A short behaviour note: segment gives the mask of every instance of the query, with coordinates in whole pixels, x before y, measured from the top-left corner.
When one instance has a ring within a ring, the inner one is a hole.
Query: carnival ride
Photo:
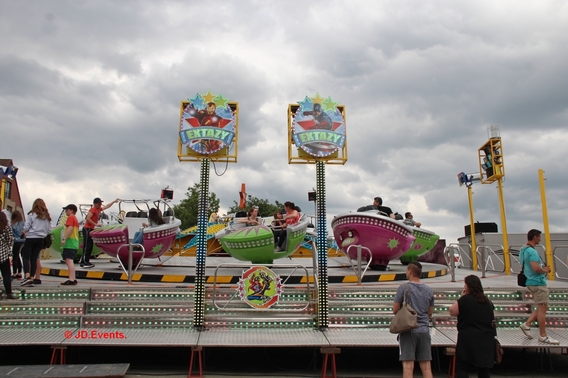
[[[332,222],[333,233],[338,246],[351,259],[364,259],[373,270],[386,270],[389,261],[399,258],[403,264],[417,259],[418,256],[433,248],[439,238],[439,236],[430,231],[415,227],[406,225],[376,210],[343,214],[335,217]]]
[[[224,229],[218,232],[215,236],[220,242],[226,252],[234,258],[241,261],[249,261],[255,264],[272,264],[274,260],[288,257],[298,250],[304,241],[309,222],[308,218],[304,215],[300,219],[298,223],[286,226],[286,240],[281,251],[275,251],[274,236],[272,229],[263,224],[258,226],[243,227],[245,223],[239,223],[237,217]]]
[[[400,258],[401,263],[405,265],[412,261],[416,261],[418,257],[424,254],[433,249],[439,240],[439,236],[433,232],[425,229],[413,226],[409,226],[412,230],[412,234],[415,238],[414,242],[413,242],[408,251],[403,254]]]
[[[124,217],[120,224],[108,225],[94,229],[91,233],[94,243],[104,253],[117,259],[125,271],[136,271],[143,259],[159,258],[171,248],[181,225],[181,221],[174,217],[174,213],[167,200],[162,199],[156,200],[119,200],[119,209],[121,213],[125,205],[135,207],[137,211],[128,211],[124,213]],[[148,227],[142,227],[147,218],[151,206],[158,208],[162,207],[162,212],[165,223],[161,225]],[[143,244],[132,244],[135,232],[139,230],[143,233]]]

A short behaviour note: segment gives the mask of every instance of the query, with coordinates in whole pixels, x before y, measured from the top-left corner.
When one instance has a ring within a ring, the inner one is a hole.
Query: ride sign
[[[229,99],[224,98],[222,94],[214,95],[209,91],[204,95],[197,93],[194,98],[188,99],[189,103],[182,110],[179,135],[182,143],[194,151],[201,154],[208,155],[218,152],[225,147],[231,144],[235,135],[235,120],[233,112],[228,104]]]
[[[343,147],[346,139],[345,126],[345,121],[341,112],[337,107],[338,102],[333,102],[330,96],[327,99],[321,98],[318,92],[316,96],[311,98],[306,96],[304,100],[298,102],[299,106],[293,118],[293,140],[296,146],[314,157],[325,157],[331,155]]]

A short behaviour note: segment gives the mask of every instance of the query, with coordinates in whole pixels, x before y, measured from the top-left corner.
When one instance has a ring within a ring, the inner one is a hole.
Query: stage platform
[[[191,348],[202,348],[210,370],[215,367],[216,361],[210,358],[214,350],[241,350],[245,353],[268,353],[267,349],[300,350],[308,350],[316,357],[315,364],[321,364],[320,348],[342,348],[337,360],[340,367],[351,364],[348,354],[368,354],[379,348],[387,355],[398,346],[396,335],[390,334],[388,328],[392,314],[392,303],[397,287],[405,282],[405,266],[397,262],[391,263],[388,271],[369,271],[364,275],[372,280],[358,284],[356,274],[351,267],[333,259],[329,261],[330,283],[338,276],[342,280],[329,286],[330,325],[323,328],[315,327],[316,305],[309,295],[301,298],[300,293],[306,292],[306,284],[302,287],[305,271],[291,287],[292,291],[283,303],[301,304],[303,300],[310,303],[305,311],[290,307],[274,313],[251,312],[238,298],[234,300],[238,306],[224,308],[215,303],[215,297],[234,298],[235,280],[247,265],[220,258],[207,258],[207,279],[205,327],[193,327],[194,313],[194,260],[190,258],[167,260],[160,266],[148,264],[142,267],[130,285],[118,264],[106,259],[92,260],[97,265],[93,270],[77,268],[79,284],[73,288],[59,285],[66,280],[66,266],[58,261],[42,261],[42,283],[32,288],[20,287],[18,281],[14,281],[14,290],[19,300],[0,300],[0,346],[8,352],[23,345],[27,348],[41,348],[44,362],[51,353],[50,347],[60,347],[72,353],[69,362],[82,363],[91,360],[83,348],[101,348],[96,362],[125,362],[100,353],[113,346],[117,350],[135,349],[128,362],[137,362],[136,357],[145,355],[141,348],[170,350],[169,355],[182,348],[188,360]],[[535,339],[528,340],[517,327],[529,316],[531,301],[525,289],[516,286],[516,276],[497,272],[487,272],[482,281],[486,292],[497,306],[498,330],[500,341],[507,350],[531,351],[539,353],[532,361],[545,367],[549,365],[545,358],[551,349],[560,354],[568,349],[568,282],[559,280],[547,281],[551,292],[551,310],[547,319],[548,334],[560,341],[560,345],[547,345],[538,342],[536,325],[532,330]],[[437,368],[447,363],[443,355],[445,348],[454,346],[457,340],[456,319],[449,316],[448,307],[459,297],[465,277],[470,274],[481,275],[468,269],[456,269],[454,282],[446,266],[425,263],[425,276],[422,281],[434,289],[436,301],[431,333]],[[286,259],[287,265],[304,267],[309,274],[313,274],[312,259]],[[217,267],[227,264],[226,272]],[[348,352],[353,349],[361,352]]]

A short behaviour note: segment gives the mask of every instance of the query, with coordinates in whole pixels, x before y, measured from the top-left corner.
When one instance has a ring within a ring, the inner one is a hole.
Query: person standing
[[[477,368],[477,374],[478,378],[486,378],[490,377],[488,369],[493,367],[494,362],[495,346],[494,340],[495,334],[495,329],[493,328],[494,312],[493,305],[485,294],[479,277],[474,275],[468,275],[464,281],[464,288],[460,298],[450,307],[449,311],[450,315],[458,317],[457,329],[458,333],[456,352],[456,378],[468,378],[468,365],[472,365]]]
[[[416,261],[410,261],[406,270],[406,275],[409,281],[407,284],[399,286],[394,300],[393,309],[395,315],[401,308],[406,293],[406,300],[417,313],[417,320],[419,327],[407,332],[399,334],[399,360],[402,361],[403,369],[403,378],[412,378],[413,374],[415,361],[419,361],[418,362],[424,378],[432,378],[431,362],[432,358],[431,349],[431,337],[429,331],[429,320],[433,314],[434,306],[434,295],[432,289],[420,282],[420,278],[422,271],[422,265]]]
[[[10,212],[6,209],[3,208],[3,203],[1,199],[0,200],[0,211],[4,213],[6,216],[8,223],[9,227],[11,224],[10,225],[11,220],[11,216]]]
[[[23,215],[20,211],[16,210],[12,213],[11,220],[11,225],[12,233],[14,238],[14,242],[12,252],[12,279],[18,279],[22,278],[22,266],[21,255],[20,253],[25,241],[25,240],[22,236],[22,232],[24,225]]]
[[[64,234],[62,239],[63,247],[63,252],[62,256],[68,268],[68,280],[62,283],[62,285],[77,285],[77,282],[75,272],[74,259],[79,247],[79,223],[75,215],[77,211],[77,207],[73,204],[70,204],[63,208],[65,210],[67,217]]]
[[[0,212],[0,269],[7,298],[10,299],[16,299],[12,292],[12,288],[10,270],[10,257],[12,253],[13,243],[14,240],[11,228],[9,225],[5,212]]]
[[[93,205],[89,211],[82,229],[83,243],[83,254],[80,261],[80,266],[84,268],[92,268],[96,266],[90,262],[90,259],[93,247],[93,241],[90,233],[95,227],[100,226],[99,221],[99,217],[101,212],[111,207],[115,203],[119,201],[116,199],[103,207],[103,201],[97,196],[93,201]]]
[[[37,262],[44,243],[44,238],[51,232],[51,218],[45,203],[42,198],[38,198],[34,201],[23,228],[22,233],[25,238],[24,245],[22,249],[23,265],[25,277],[20,286],[34,286],[34,278],[37,268]]]
[[[540,343],[559,345],[559,341],[552,338],[547,335],[546,326],[546,314],[548,310],[548,301],[549,293],[545,279],[547,274],[550,273],[550,267],[543,262],[535,248],[540,242],[541,238],[541,231],[532,228],[527,235],[527,245],[522,248],[519,255],[521,266],[527,278],[526,285],[527,289],[532,293],[536,308],[529,317],[526,323],[521,324],[520,328],[525,335],[530,339],[534,338],[530,333],[530,325],[536,320],[538,323],[540,335],[538,339]]]

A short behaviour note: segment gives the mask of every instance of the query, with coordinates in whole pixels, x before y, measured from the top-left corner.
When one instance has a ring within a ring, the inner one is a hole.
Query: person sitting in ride
[[[211,213],[211,214],[209,218],[209,221],[207,222],[212,223],[217,223],[219,218],[218,214],[215,212]]]
[[[258,212],[259,210],[258,206],[254,205],[249,210],[246,218],[235,220],[235,222],[240,223],[246,223],[246,227],[253,226],[257,226],[262,224],[262,218],[258,216]]]
[[[286,231],[284,228],[285,224],[285,220],[283,219],[283,215],[280,211],[276,211],[274,214],[274,219],[272,222],[272,229],[274,236],[274,246],[278,246],[281,238],[285,239],[286,235]]]
[[[405,218],[403,222],[404,224],[412,226],[419,227],[421,226],[421,223],[414,220],[411,212],[406,212],[405,214]]]
[[[292,225],[297,223],[300,219],[300,213],[296,209],[296,205],[292,202],[288,201],[284,203],[286,214],[284,218],[285,224],[283,225],[284,229],[283,231],[285,232],[288,225]],[[275,249],[275,252],[281,252],[285,241],[286,241],[286,237],[280,237],[278,244]]]
[[[139,231],[136,232],[133,239],[132,244],[143,244],[143,232],[142,228],[147,227],[153,227],[165,224],[165,222],[162,217],[160,209],[155,208],[150,208],[148,219],[149,223],[142,223],[142,227]]]

